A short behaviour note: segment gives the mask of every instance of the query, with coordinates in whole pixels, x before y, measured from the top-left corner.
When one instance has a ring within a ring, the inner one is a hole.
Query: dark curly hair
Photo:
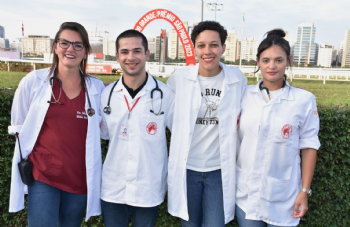
[[[218,32],[220,37],[221,43],[222,46],[225,42],[227,37],[227,31],[220,23],[213,21],[202,21],[204,22],[200,22],[197,26],[194,27],[192,32],[191,35],[191,39],[193,43],[194,48],[195,46],[195,41],[199,34],[204,31],[206,30],[210,30]]]

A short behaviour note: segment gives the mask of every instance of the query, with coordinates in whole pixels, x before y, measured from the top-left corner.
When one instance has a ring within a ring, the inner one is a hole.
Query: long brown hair
[[[82,71],[84,79],[90,76],[86,73],[86,67],[89,53],[91,52],[91,48],[87,32],[84,27],[80,24],[75,22],[65,22],[63,23],[62,23],[58,32],[57,32],[51,48],[51,53],[53,56],[53,61],[49,71],[49,76],[53,73],[55,78],[56,76],[57,78],[59,60],[58,56],[55,52],[55,45],[58,41],[60,35],[62,31],[66,30],[70,30],[78,32],[81,38],[85,48],[86,52],[86,57],[85,59],[83,58],[80,64],[80,68]]]

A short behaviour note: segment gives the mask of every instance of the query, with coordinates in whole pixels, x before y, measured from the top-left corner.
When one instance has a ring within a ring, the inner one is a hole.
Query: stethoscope
[[[159,88],[157,80],[153,77],[152,77],[154,80],[156,84],[156,86],[155,88],[151,90],[151,95],[150,93],[151,99],[151,103],[152,109],[150,109],[150,112],[156,115],[156,116],[164,114],[164,111],[160,111],[162,110],[162,105],[163,93],[161,89]],[[161,103],[160,108],[158,112],[159,113],[155,113],[153,107],[153,93],[156,91],[160,92],[161,98]],[[107,105],[108,106],[104,107],[103,112],[107,114],[108,116],[111,112],[110,102],[111,98],[111,97],[115,87],[117,84],[119,80],[117,80],[114,84],[110,92],[108,100]],[[148,78],[148,73],[146,73],[147,75]]]
[[[269,90],[267,87],[263,87],[263,81],[262,81],[259,86],[259,88],[261,91],[265,90],[267,94],[267,97],[264,97],[268,100],[266,101],[271,100],[271,98]],[[282,88],[284,88],[286,86],[286,82],[287,81],[283,80],[283,84]],[[263,92],[263,96],[266,96],[265,92],[264,94]]]
[[[57,77],[51,77],[49,81],[50,83],[52,94],[52,96],[54,100],[55,101],[51,102],[50,100],[46,102],[48,103],[56,103],[61,105],[65,105],[64,104],[63,102],[59,102],[61,96],[62,86],[62,81]],[[95,110],[92,108],[91,103],[89,98],[88,89],[86,88],[85,79],[84,81],[82,74],[81,76],[82,86],[84,86],[86,93],[86,94],[88,101],[89,107],[87,111],[87,114],[91,117],[95,114]],[[59,81],[60,91],[58,99],[55,98],[52,88],[53,84],[53,82],[56,78],[57,81]]]

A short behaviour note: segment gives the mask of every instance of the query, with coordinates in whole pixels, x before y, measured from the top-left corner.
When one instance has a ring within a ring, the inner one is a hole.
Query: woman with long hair
[[[100,193],[101,171],[102,167],[99,124],[101,119],[97,110],[100,104],[100,95],[104,87],[102,81],[86,73],[87,58],[91,50],[87,33],[84,27],[78,23],[72,22],[66,22],[61,25],[53,41],[52,47],[53,61],[50,68],[33,71],[24,77],[17,88],[13,102],[11,114],[11,126],[9,126],[9,133],[15,135],[17,139],[12,167],[10,206],[9,212],[16,212],[24,208],[24,193],[28,193],[28,226],[80,226],[86,209],[86,221],[91,215],[100,215]],[[35,181],[23,184],[18,165],[22,158],[32,162],[32,177]]]
[[[257,84],[248,86],[242,99],[241,112],[238,134],[241,143],[237,154],[236,173],[236,215],[240,227],[281,226],[297,226],[301,217],[308,211],[308,196],[311,196],[311,183],[315,167],[317,150],[321,146],[318,138],[319,122],[315,96],[309,92],[299,88],[293,87],[287,82],[285,72],[291,65],[291,58],[289,42],[284,39],[285,33],[281,28],[267,32],[267,37],[259,44],[257,56],[257,65],[263,77]]]

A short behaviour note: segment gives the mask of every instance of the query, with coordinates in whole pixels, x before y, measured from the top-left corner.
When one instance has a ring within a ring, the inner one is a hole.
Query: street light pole
[[[214,19],[216,22],[216,11],[223,11],[223,4],[211,3],[207,3],[207,7],[210,9],[208,10],[215,11],[215,19]],[[222,8],[217,8],[220,7]]]
[[[201,23],[203,20],[203,4],[204,0],[201,0]]]
[[[243,50],[242,51],[243,47],[242,49],[243,45],[243,40],[244,26],[245,19],[244,18],[244,12],[243,14],[242,29],[241,43],[240,56],[240,63],[239,68],[241,69],[242,56]]]

